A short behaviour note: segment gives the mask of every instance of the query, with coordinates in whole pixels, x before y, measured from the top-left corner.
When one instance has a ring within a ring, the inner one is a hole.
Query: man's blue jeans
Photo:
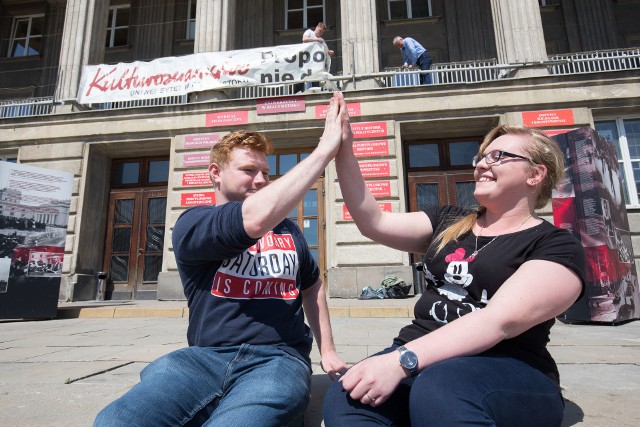
[[[428,52],[425,52],[418,58],[417,63],[418,67],[422,70],[430,70],[432,63],[432,59]],[[420,74],[420,81],[422,85],[432,84],[432,73],[426,73],[424,74]]]
[[[448,426],[457,427],[469,425],[478,426],[512,426],[527,427],[560,426],[563,418],[564,402],[559,389],[551,379],[522,361],[496,354],[485,353],[480,355],[455,358],[433,364],[420,373],[417,377],[408,379],[401,383],[389,400],[375,408],[351,399],[337,380],[330,385],[325,398],[323,411],[325,427],[391,426],[434,427]],[[395,351],[396,345],[382,352]]]
[[[120,398],[111,403],[98,414],[93,426],[181,426],[185,425],[232,426],[299,426],[303,424],[305,411],[310,399],[311,370],[306,362],[276,347],[270,346],[245,345],[221,348],[189,347],[175,351],[158,359],[146,367],[141,373],[141,381]]]

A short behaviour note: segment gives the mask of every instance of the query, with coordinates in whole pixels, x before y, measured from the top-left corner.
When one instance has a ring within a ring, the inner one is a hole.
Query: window
[[[432,16],[432,0],[387,0],[388,10],[388,16],[390,20],[399,19],[406,19],[427,17]]]
[[[187,14],[188,18],[187,23],[187,31],[186,38],[189,40],[195,40],[196,18],[196,4],[197,0],[188,0],[188,7]]]
[[[325,22],[324,11],[324,0],[286,0],[286,10],[285,25],[286,29],[305,28],[315,27],[318,22]]]
[[[406,152],[408,168],[411,171],[428,169],[433,170],[468,169],[472,169],[471,163],[473,158],[477,153],[482,138],[474,139],[468,140],[438,140],[409,142],[406,147]]]
[[[12,33],[8,55],[10,57],[14,57],[35,56],[41,53],[44,24],[44,15],[39,15],[23,16],[14,18]]]
[[[17,163],[17,155],[0,155],[0,161],[2,161],[12,163]]]
[[[125,187],[131,187],[165,185],[168,183],[169,169],[169,160],[166,158],[149,158],[145,159],[119,159],[113,161],[112,178],[112,188]]]
[[[640,118],[616,118],[616,119],[600,121],[595,122],[595,128],[598,133],[610,141],[615,146],[621,171],[624,197],[627,205],[638,206],[640,203]]]
[[[109,9],[108,23],[105,46],[110,48],[128,45],[128,34],[130,15],[130,5],[126,4],[124,5],[110,6]]]
[[[268,165],[269,165],[271,179],[279,177],[285,174],[300,162],[310,155],[310,151],[281,152],[267,156]]]

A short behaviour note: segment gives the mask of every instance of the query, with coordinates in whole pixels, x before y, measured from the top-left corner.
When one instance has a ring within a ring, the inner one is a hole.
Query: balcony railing
[[[53,112],[54,98],[52,97],[42,97],[40,98],[34,98],[4,101],[0,101],[0,118],[18,117],[39,116],[51,114]]]
[[[89,106],[101,110],[130,108],[152,106],[179,105],[188,103],[188,95],[176,95],[178,96],[173,96],[158,98],[138,100],[122,101],[102,103],[93,105]]]
[[[640,48],[633,48],[635,49],[598,51],[571,54],[555,55],[550,57],[549,62],[559,62],[549,67],[550,74],[577,74],[594,73],[610,71],[632,70],[636,70],[640,69]]]
[[[433,64],[431,70],[426,71],[389,68],[382,72],[357,75],[334,76],[322,82],[321,87],[305,88],[304,82],[273,85],[257,85],[225,89],[223,99],[252,99],[292,95],[303,92],[307,93],[323,90],[350,90],[358,87],[358,82],[375,80],[378,87],[388,88],[420,86],[420,73],[431,73],[433,85],[452,84],[472,84],[511,78],[512,71],[532,65],[546,66],[551,75],[563,75],[633,70],[640,70],[640,48],[635,48],[556,55],[549,57],[548,61],[538,64],[498,64],[496,60],[488,60]],[[52,97],[0,101],[0,118],[34,116],[53,114],[55,101]],[[176,105],[186,104],[190,101],[188,95],[182,95],[162,98],[103,103],[87,106],[96,109],[118,109],[151,106]],[[347,82],[356,83],[352,86],[344,85]]]
[[[384,73],[378,74],[384,87],[420,86],[420,74],[430,73],[432,77],[432,84],[477,83],[498,80],[506,77],[507,75],[514,67],[510,65],[499,65],[495,59],[488,60],[471,61],[451,63],[445,63],[433,64],[429,71],[422,71],[413,69],[393,68],[387,68]]]

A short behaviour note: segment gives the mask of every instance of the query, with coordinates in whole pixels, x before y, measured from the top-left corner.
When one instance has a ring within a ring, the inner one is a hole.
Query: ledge
[[[429,16],[431,17],[417,18],[394,19],[392,20],[382,20],[381,24],[385,26],[403,26],[409,24],[417,24],[419,23],[434,24],[438,22],[442,19],[442,16]]]

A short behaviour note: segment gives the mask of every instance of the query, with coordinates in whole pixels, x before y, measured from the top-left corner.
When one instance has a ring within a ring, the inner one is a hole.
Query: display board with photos
[[[73,174],[59,171],[13,163],[0,162],[0,319],[29,318],[52,318],[56,316],[61,278],[73,180]]]
[[[609,323],[617,323],[640,318],[640,295],[622,183],[622,171],[619,166],[615,146],[588,126],[571,131],[552,136],[565,154],[565,177],[553,192],[552,202],[554,222],[556,226],[570,230],[582,243],[587,257],[587,285],[584,295],[560,317],[569,320]]]

